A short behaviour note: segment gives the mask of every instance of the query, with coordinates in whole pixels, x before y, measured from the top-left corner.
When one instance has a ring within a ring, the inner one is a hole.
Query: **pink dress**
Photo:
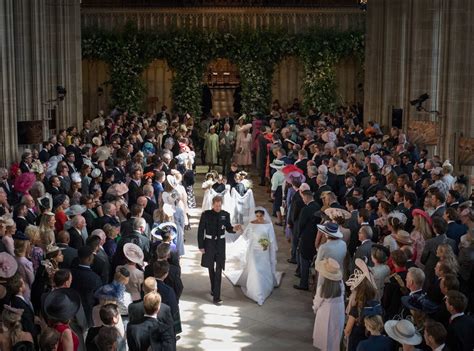
[[[251,151],[252,143],[252,137],[250,133],[246,134],[242,132],[238,134],[236,145],[236,161],[238,165],[242,166],[251,165],[252,163]]]

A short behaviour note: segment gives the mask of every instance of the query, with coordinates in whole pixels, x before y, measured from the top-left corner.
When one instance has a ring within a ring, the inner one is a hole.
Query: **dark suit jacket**
[[[461,351],[472,351],[474,348],[474,318],[471,316],[464,315],[454,318],[449,325],[447,331],[448,333],[446,343],[448,347],[452,350]]]
[[[39,159],[42,163],[46,163],[50,158],[51,157],[49,153],[46,149],[42,149],[39,153]]]
[[[143,195],[142,187],[143,185],[143,181],[140,186],[137,185],[134,180],[130,180],[128,187],[129,187],[128,198],[128,206],[130,207],[137,202],[137,198]]]
[[[60,268],[63,268],[70,269],[72,266],[73,261],[77,258],[77,249],[73,248],[66,244],[58,243],[57,242],[57,246],[63,249],[62,251],[64,258],[63,262],[59,264]]]
[[[290,227],[292,230],[293,235],[295,238],[299,238],[299,230],[298,232],[299,227],[298,225],[301,212],[305,205],[299,191],[293,195],[288,216],[288,223]]]
[[[426,290],[429,290],[430,286],[434,280],[434,272],[435,266],[438,261],[436,254],[437,249],[439,245],[446,243],[450,245],[453,249],[453,251],[456,249],[454,240],[448,238],[444,233],[433,238],[426,240],[425,245],[421,257],[421,263],[425,265],[424,271],[426,276],[425,281],[425,286]]]
[[[176,350],[176,340],[172,326],[169,325],[155,318],[149,317],[145,317],[142,323],[136,324],[129,323],[127,327],[127,340],[130,351],[143,351],[147,350],[151,347],[152,350],[172,351]]]
[[[444,214],[446,210],[446,206],[443,205],[443,206],[435,210],[433,214],[432,213],[431,218],[433,218],[437,216],[439,217],[443,217]]]
[[[183,290],[183,284],[181,278],[181,270],[179,266],[170,263],[168,277],[163,281],[173,289],[176,295],[178,303]],[[154,277],[153,266],[153,262],[145,267],[144,275],[144,279],[150,277]]]
[[[138,324],[144,321],[145,317],[144,316],[145,312],[143,304],[143,300],[141,300],[128,305],[129,319],[129,323],[134,324]],[[173,319],[170,307],[164,303],[161,303],[159,312],[157,316],[157,319],[165,323],[169,323],[172,328],[173,326]]]
[[[320,206],[314,201],[304,207],[301,212],[299,222],[299,232],[300,238],[299,247],[302,257],[308,260],[312,260],[316,253],[315,242],[317,230],[317,224],[319,224],[322,218],[314,216],[316,212],[320,209]]]
[[[109,223],[112,224],[119,224],[118,220],[115,218],[105,215],[104,216],[96,218],[94,222],[94,229],[103,229],[103,227],[104,225]]]
[[[360,226],[358,222],[358,210],[354,210],[351,214],[351,219],[350,217],[347,221],[347,226],[349,230],[350,228],[351,234],[348,244],[348,252],[349,252],[351,256],[355,253],[357,247],[360,243],[358,239],[358,232],[360,228]]]
[[[146,199],[148,199],[147,204],[144,210],[144,212],[145,212],[151,216],[153,216],[154,211],[158,208],[157,204],[154,202],[149,198]]]
[[[69,229],[68,230],[70,237],[70,239],[69,246],[77,250],[83,246],[85,245],[84,240],[82,236],[78,231],[76,228],[73,227]]]
[[[395,315],[399,314],[402,308],[401,299],[402,296],[406,295],[400,285],[395,278],[395,274],[399,275],[403,282],[406,288],[406,279],[407,271],[402,271],[404,272],[395,273],[391,275],[387,283],[385,283],[384,288],[383,295],[381,300],[381,304],[383,308],[384,314],[384,320],[392,319]]]
[[[37,214],[33,212],[29,209],[28,209],[26,217],[26,221],[27,220],[29,224],[34,225],[35,225],[37,216]]]
[[[93,264],[92,262],[91,268],[101,279],[101,280],[104,285],[108,283],[110,280],[110,262],[107,255],[100,252],[99,254],[99,252],[95,254]]]
[[[130,235],[133,231],[133,226],[134,220],[138,217],[131,217],[126,220],[122,222],[121,221],[121,225],[120,232],[122,236],[126,235]]]
[[[169,306],[170,308],[174,323],[174,330],[177,335],[181,332],[181,324],[179,308],[176,296],[173,289],[166,284],[162,281],[157,279],[157,290],[160,294],[162,298],[162,302]]]
[[[446,233],[447,237],[455,241],[456,245],[456,249],[458,248],[460,241],[461,235],[462,237],[465,233],[466,235],[466,227],[454,221],[449,223],[448,224],[448,228]],[[456,255],[458,251],[459,250],[455,250]]]
[[[81,266],[77,266],[71,270],[72,276],[73,277],[72,281],[71,288],[75,289],[80,295],[84,310],[89,326],[93,325],[92,324],[92,309],[95,304],[94,292],[103,285],[101,280],[99,276],[88,267]]]

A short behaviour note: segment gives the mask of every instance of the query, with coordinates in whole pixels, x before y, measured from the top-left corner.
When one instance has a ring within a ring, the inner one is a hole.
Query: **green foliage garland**
[[[242,91],[242,111],[247,112],[259,112],[266,113],[271,103],[272,79],[276,65],[284,56],[295,55],[301,59],[305,68],[304,91],[304,103],[307,108],[316,107],[322,110],[332,110],[336,103],[335,65],[341,58],[354,55],[362,62],[364,53],[364,35],[356,31],[342,31],[314,29],[302,34],[292,35],[278,29],[257,30],[246,28],[236,32],[226,33],[196,29],[192,31],[179,29],[165,31],[149,31],[139,30],[132,24],[128,24],[122,31],[109,32],[90,28],[82,34],[82,53],[84,58],[103,60],[109,64],[112,89],[112,104],[131,111],[141,111],[146,91],[140,76],[153,59],[165,59],[174,73],[172,83],[172,96],[175,111],[179,113],[189,112],[197,117],[201,110],[201,90],[202,78],[209,62],[219,57],[228,58],[239,67]]]

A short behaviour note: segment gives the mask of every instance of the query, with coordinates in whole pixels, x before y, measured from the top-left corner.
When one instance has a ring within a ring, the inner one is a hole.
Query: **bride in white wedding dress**
[[[227,244],[227,259],[229,263],[225,272],[226,277],[230,280],[233,285],[240,286],[244,294],[251,299],[262,305],[267,297],[271,294],[274,287],[278,287],[281,281],[282,273],[276,271],[276,253],[278,249],[274,229],[271,219],[266,210],[262,207],[256,207],[254,216],[238,239],[233,242]]]

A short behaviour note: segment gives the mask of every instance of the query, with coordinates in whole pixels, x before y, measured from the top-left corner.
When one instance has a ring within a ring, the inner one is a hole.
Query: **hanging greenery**
[[[82,53],[84,58],[102,60],[109,64],[112,89],[112,103],[124,109],[137,112],[143,109],[145,93],[141,75],[153,59],[165,59],[173,71],[172,96],[175,111],[179,113],[189,112],[198,116],[201,110],[201,86],[204,73],[209,62],[217,58],[227,58],[239,67],[242,92],[242,111],[267,113],[271,103],[272,79],[276,65],[284,56],[295,55],[302,60],[305,71],[305,78],[303,84],[305,106],[327,111],[335,107],[336,97],[335,66],[341,58],[353,55],[363,61],[364,49],[364,37],[362,33],[353,31],[342,32],[314,29],[303,34],[291,35],[279,29],[256,30],[245,28],[237,32],[227,33],[197,29],[193,31],[177,29],[166,31],[147,31],[139,30],[132,24],[128,24],[123,30],[112,32],[90,29],[82,34]]]

